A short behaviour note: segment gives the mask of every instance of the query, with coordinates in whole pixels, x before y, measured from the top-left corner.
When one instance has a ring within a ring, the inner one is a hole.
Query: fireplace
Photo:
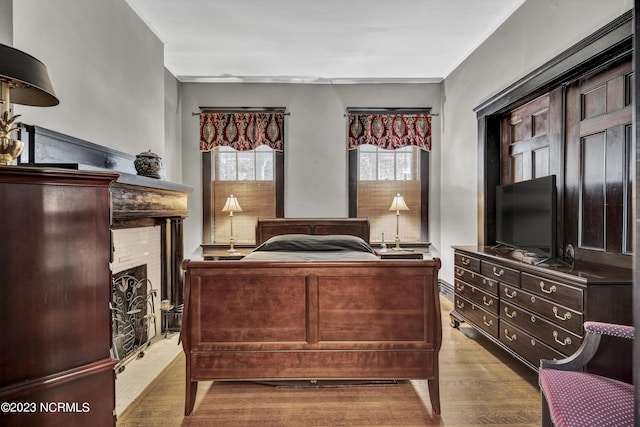
[[[147,269],[145,264],[114,274],[112,280],[112,299],[110,303],[112,318],[112,346],[114,355],[119,361],[115,368],[118,372],[124,368],[124,364],[134,357],[140,357],[144,355],[144,350],[150,343],[152,338],[158,335],[155,313],[155,300],[157,300],[157,291],[147,277]]]

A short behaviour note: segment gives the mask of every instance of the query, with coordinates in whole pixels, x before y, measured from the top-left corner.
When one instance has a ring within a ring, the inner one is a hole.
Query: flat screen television
[[[543,177],[511,184],[498,186],[496,190],[496,242],[546,258],[556,258],[556,210],[557,200],[556,179],[555,175]]]

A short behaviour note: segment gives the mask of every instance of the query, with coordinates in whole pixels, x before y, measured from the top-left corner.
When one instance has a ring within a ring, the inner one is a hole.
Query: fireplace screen
[[[144,349],[150,344],[150,339],[157,334],[155,318],[155,299],[158,293],[147,278],[147,268],[145,264],[114,274],[112,280],[112,300],[110,304],[112,319],[113,350],[115,358],[119,360],[116,369],[120,373],[124,368],[125,363],[135,357],[144,357]],[[150,335],[151,327],[154,333]]]

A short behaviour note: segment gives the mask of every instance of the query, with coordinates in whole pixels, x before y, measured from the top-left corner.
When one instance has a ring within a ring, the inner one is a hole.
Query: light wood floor
[[[458,331],[449,326],[449,314],[453,304],[441,297],[443,320],[443,343],[440,355],[440,387],[442,412],[440,416],[432,414],[426,381],[401,382],[396,385],[377,385],[338,387],[284,387],[251,383],[200,382],[194,414],[184,418],[184,354],[180,355],[143,393],[118,419],[117,427],[142,426],[258,426],[262,427],[313,426],[440,426],[456,427],[480,425],[487,426],[540,426],[540,402],[536,374],[499,349],[485,338],[463,323]]]

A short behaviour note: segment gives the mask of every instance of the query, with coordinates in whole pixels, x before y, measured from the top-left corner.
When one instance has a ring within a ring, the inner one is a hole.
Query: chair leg
[[[551,418],[550,411],[548,404],[546,400],[543,392],[541,390],[540,396],[541,394],[541,426],[544,427],[553,427],[554,425]]]

